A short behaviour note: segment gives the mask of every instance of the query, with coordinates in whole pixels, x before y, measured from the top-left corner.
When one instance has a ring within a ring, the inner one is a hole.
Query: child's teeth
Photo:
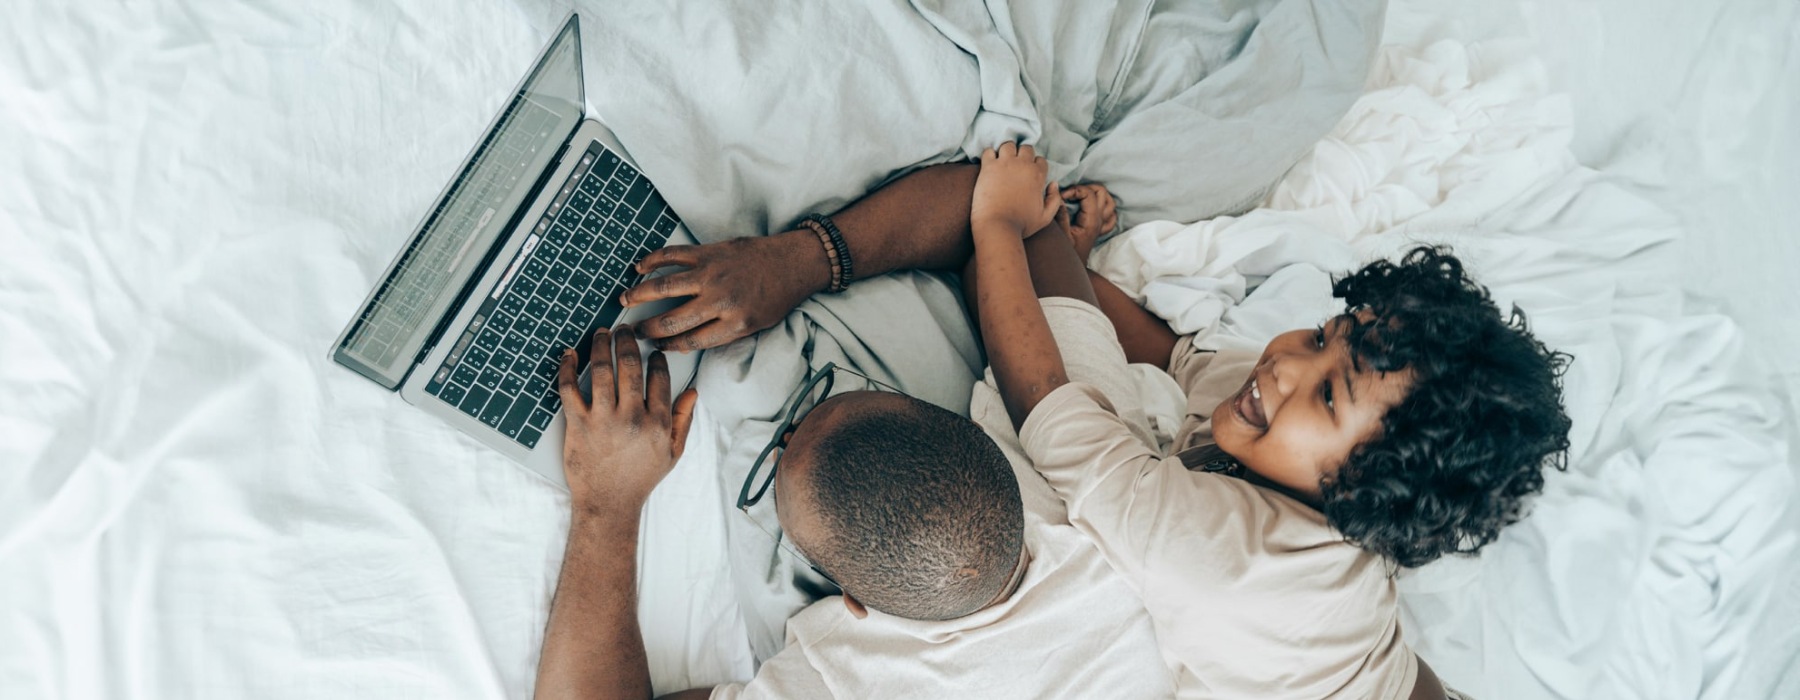
[[[1260,389],[1257,383],[1253,379],[1251,386],[1251,393],[1254,398],[1260,401],[1261,396],[1260,393]]]

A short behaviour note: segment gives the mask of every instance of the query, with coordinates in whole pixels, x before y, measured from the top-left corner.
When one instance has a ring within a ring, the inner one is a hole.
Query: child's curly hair
[[[1446,247],[1418,247],[1397,263],[1378,261],[1334,282],[1333,292],[1353,311],[1366,309],[1374,314],[1348,334],[1354,358],[1382,372],[1409,369],[1414,379],[1406,398],[1384,415],[1381,434],[1356,448],[1336,473],[1320,484],[1325,517],[1350,541],[1405,567],[1419,567],[1449,553],[1472,553],[1496,539],[1501,529],[1523,517],[1525,498],[1543,489],[1545,464],[1564,470],[1571,423],[1561,403],[1561,376],[1572,356],[1550,350],[1530,335],[1522,313],[1515,306],[1510,319],[1503,318],[1486,289],[1467,278],[1461,262]]]

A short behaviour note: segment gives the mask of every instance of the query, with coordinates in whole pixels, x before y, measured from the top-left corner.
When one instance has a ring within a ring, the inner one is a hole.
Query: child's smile
[[[1261,477],[1308,498],[1317,499],[1320,479],[1334,473],[1356,446],[1378,434],[1385,411],[1402,401],[1412,379],[1407,372],[1382,373],[1353,360],[1345,336],[1354,325],[1348,315],[1335,318],[1320,329],[1290,331],[1273,339],[1242,388],[1213,412],[1213,433],[1218,446]]]

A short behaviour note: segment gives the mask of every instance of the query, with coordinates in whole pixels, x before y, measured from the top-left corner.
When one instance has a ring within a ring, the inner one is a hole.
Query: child
[[[1570,425],[1560,405],[1558,375],[1567,357],[1546,350],[1519,325],[1509,324],[1447,251],[1416,249],[1398,264],[1378,261],[1333,285],[1348,311],[1318,328],[1292,331],[1273,339],[1235,394],[1197,410],[1182,434],[1198,447],[1166,459],[1135,433],[1102,386],[1123,386],[1127,356],[1169,368],[1192,391],[1205,357],[1111,285],[1093,283],[1072,240],[1054,222],[1063,204],[1054,186],[1045,192],[1046,165],[1028,148],[1007,144],[985,153],[970,212],[976,252],[967,282],[998,389],[1027,456],[1067,505],[1070,521],[1088,535],[1142,597],[1183,696],[1249,697],[1442,698],[1447,693],[1401,639],[1392,566],[1418,566],[1451,552],[1474,552],[1521,515],[1523,498],[1541,489],[1543,464],[1559,464]],[[1109,206],[1103,190],[1088,185],[1071,191],[1084,205],[1075,241],[1087,245]]]

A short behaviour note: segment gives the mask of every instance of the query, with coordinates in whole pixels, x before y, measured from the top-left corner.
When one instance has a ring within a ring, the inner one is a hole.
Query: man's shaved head
[[[951,619],[973,613],[1001,596],[1016,570],[1023,545],[1023,508],[1017,481],[1004,454],[973,421],[916,399],[892,393],[850,392],[823,402],[797,426],[777,477],[783,526],[805,554],[861,604],[895,616],[925,620]]]

